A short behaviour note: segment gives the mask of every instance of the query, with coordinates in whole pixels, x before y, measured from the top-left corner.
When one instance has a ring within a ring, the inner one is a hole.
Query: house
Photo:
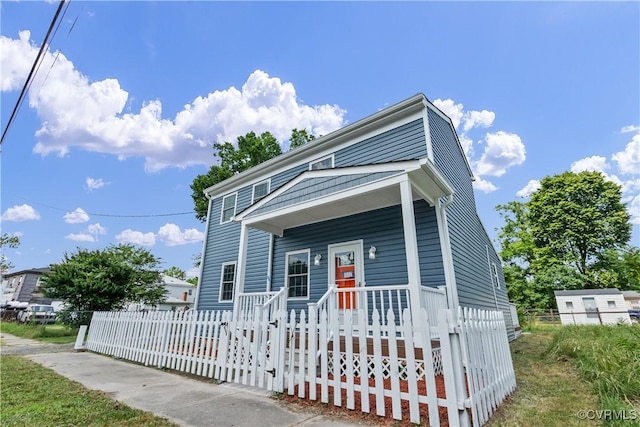
[[[51,304],[51,299],[45,297],[41,294],[39,289],[41,277],[44,273],[50,270],[47,268],[34,268],[32,269],[22,270],[11,273],[7,273],[3,275],[2,288],[2,303],[5,304],[11,301],[15,301],[31,303]]]
[[[622,292],[627,308],[631,310],[631,309],[640,310],[640,293],[635,291],[622,291]]]
[[[154,310],[165,311],[170,310],[172,311],[188,309],[194,307],[196,288],[193,284],[181,279],[162,274],[162,282],[166,292],[166,298],[163,303],[154,306],[142,304],[132,304],[126,309],[129,311]]]
[[[608,289],[590,289],[574,290],[554,291],[562,325],[587,324],[615,324],[621,322],[629,324],[631,321],[628,313],[623,294],[620,290],[607,288]]]
[[[287,310],[306,310],[309,304],[324,304],[332,294],[339,310],[367,309],[410,308],[413,313],[425,308],[431,322],[436,322],[438,308],[467,307],[502,311],[505,316],[509,338],[514,338],[514,329],[500,260],[477,213],[472,185],[473,175],[451,120],[421,93],[234,176],[205,190],[209,205],[196,306],[198,310],[231,310],[248,313],[257,304],[265,304],[278,293],[284,294]]]

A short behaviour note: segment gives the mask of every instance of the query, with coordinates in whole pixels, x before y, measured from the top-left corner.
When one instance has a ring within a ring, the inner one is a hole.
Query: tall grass
[[[640,325],[627,325],[619,324],[608,326],[565,326],[556,331],[548,353],[552,356],[571,359],[575,364],[581,376],[592,384],[594,392],[598,395],[602,409],[615,411],[624,410],[630,415],[634,414],[640,418]],[[611,419],[603,421],[608,425],[640,425],[640,419],[630,420],[620,420]]]

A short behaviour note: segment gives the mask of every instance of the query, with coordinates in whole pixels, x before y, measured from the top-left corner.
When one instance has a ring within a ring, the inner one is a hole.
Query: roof
[[[164,274],[162,274],[162,278],[163,284],[168,285],[177,286],[181,286],[190,288],[194,288],[195,286],[191,283],[184,280],[180,279]]]
[[[640,299],[640,294],[639,292],[628,290],[630,291],[622,291],[622,293],[625,299]]]
[[[619,290],[614,288],[607,288],[603,289],[593,289],[571,290],[558,290],[554,291],[555,296],[573,296],[596,295],[620,295],[623,293]]]
[[[267,174],[271,174],[278,169],[286,165],[292,165],[296,162],[306,161],[310,158],[314,157],[321,152],[336,146],[348,140],[360,136],[373,129],[384,126],[400,119],[422,111],[426,105],[431,105],[423,93],[419,93],[409,98],[328,134],[320,137],[294,150],[289,151],[218,183],[204,190],[205,194],[210,197],[225,193],[236,187],[246,185]]]
[[[22,270],[10,273],[7,273],[3,274],[3,278],[8,278],[20,275],[29,274],[36,274],[40,275],[45,273],[49,271],[49,267],[44,267],[42,268],[34,268]]]

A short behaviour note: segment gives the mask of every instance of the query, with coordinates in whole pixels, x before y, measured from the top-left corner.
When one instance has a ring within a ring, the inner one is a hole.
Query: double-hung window
[[[234,297],[234,288],[236,268],[236,262],[230,262],[228,263],[223,263],[221,273],[220,289],[219,302],[232,302]]]
[[[237,193],[233,193],[223,197],[222,204],[221,221],[219,222],[224,223],[229,222],[235,214],[236,207]]]
[[[497,267],[495,263],[492,263],[492,270],[495,282],[495,285],[499,290],[500,286],[500,282],[499,275]]]
[[[301,250],[303,251],[288,252],[286,255],[286,284],[288,288],[288,298],[309,299],[309,268],[310,250]]]

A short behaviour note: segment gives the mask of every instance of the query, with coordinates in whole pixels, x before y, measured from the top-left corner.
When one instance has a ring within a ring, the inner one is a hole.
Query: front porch
[[[335,284],[331,284],[327,292],[316,302],[308,304],[307,314],[312,311],[319,315],[324,311],[329,318],[333,318],[334,312],[342,325],[345,321],[348,312],[349,321],[354,331],[363,330],[371,323],[375,311],[384,324],[389,324],[389,313],[401,313],[408,309],[412,319],[418,318],[415,312],[416,308],[424,314],[428,320],[431,329],[430,334],[432,340],[438,340],[438,310],[449,308],[447,300],[446,287],[442,286],[437,288],[421,286],[418,293],[412,293],[412,289],[409,285],[385,286],[372,286],[341,288]],[[238,294],[237,303],[234,309],[234,318],[242,319],[246,322],[261,318],[266,312],[269,319],[280,309],[287,311],[287,287],[275,292],[246,293]],[[404,321],[402,316],[394,316],[394,322],[401,332]],[[412,303],[412,300],[418,300],[417,304]]]

